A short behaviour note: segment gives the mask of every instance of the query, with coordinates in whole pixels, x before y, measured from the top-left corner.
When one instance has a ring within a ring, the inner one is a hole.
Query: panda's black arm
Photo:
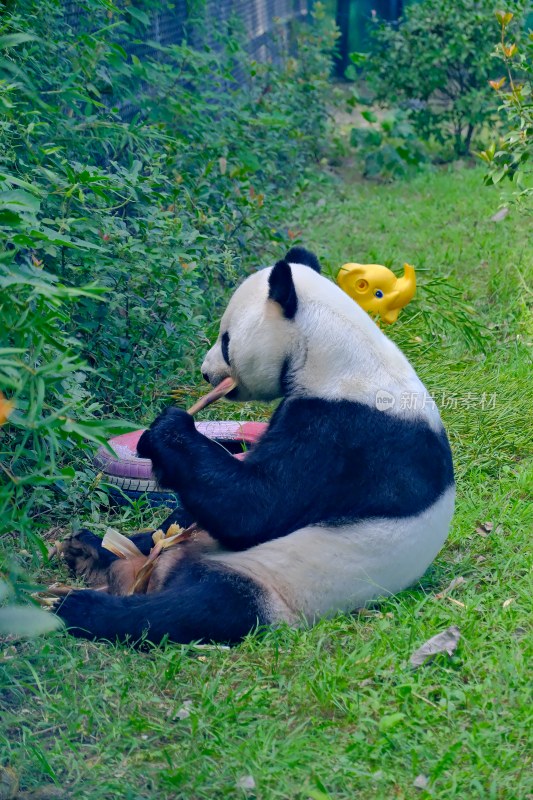
[[[286,534],[312,521],[310,507],[315,515],[320,511],[320,490],[317,496],[316,477],[317,465],[313,463],[314,448],[307,443],[302,447],[288,445],[282,430],[276,433],[274,422],[255,451],[244,461],[236,460],[220,445],[196,432],[190,416],[175,408],[168,410],[157,419],[150,430],[139,442],[139,454],[152,459],[153,468],[160,484],[179,493],[182,503],[200,525],[225,546],[232,549],[244,549]]]

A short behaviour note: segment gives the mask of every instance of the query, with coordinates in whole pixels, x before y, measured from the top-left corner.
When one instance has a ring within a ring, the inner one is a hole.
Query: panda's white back
[[[441,428],[440,416],[435,404],[407,358],[367,314],[334,283],[304,266],[291,264],[298,295],[302,300],[302,310],[298,322],[308,343],[308,357],[301,375],[302,393],[327,399],[343,399],[363,402],[375,407],[382,393],[389,395],[387,404],[379,410],[405,417],[424,419],[435,428]]]

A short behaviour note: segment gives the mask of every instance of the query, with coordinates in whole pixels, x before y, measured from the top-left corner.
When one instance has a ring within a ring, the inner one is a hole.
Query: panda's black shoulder
[[[321,266],[317,256],[313,253],[302,247],[292,247],[287,253],[284,260],[289,263],[300,264],[307,266],[318,273],[321,273]]]

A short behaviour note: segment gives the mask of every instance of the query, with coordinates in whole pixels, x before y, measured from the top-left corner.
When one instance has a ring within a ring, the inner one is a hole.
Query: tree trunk
[[[350,16],[351,0],[337,0],[336,9],[336,23],[340,31],[340,35],[337,48],[337,55],[335,60],[336,71],[339,77],[343,77],[346,69],[349,63],[349,36]]]
[[[468,126],[467,133],[465,139],[465,153],[469,155],[470,151],[471,142],[474,130],[474,126],[471,122]]]

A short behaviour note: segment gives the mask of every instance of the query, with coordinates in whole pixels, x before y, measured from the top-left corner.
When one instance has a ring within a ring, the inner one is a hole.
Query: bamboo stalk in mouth
[[[223,381],[201,398],[188,409],[188,413],[192,416],[212,403],[225,396],[237,386],[237,382],[233,378],[229,377],[223,380]]]

